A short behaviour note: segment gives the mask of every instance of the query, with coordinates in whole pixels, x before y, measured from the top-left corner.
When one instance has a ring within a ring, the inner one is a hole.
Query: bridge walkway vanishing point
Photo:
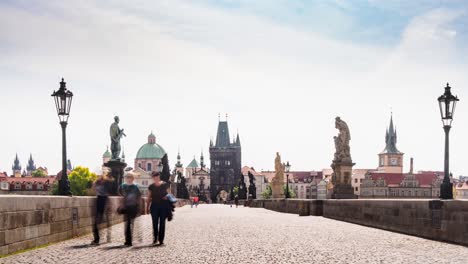
[[[468,248],[456,245],[429,240],[314,216],[302,217],[292,214],[279,213],[259,208],[230,207],[226,205],[202,205],[193,209],[188,206],[176,209],[175,219],[167,224],[165,245],[160,247],[151,247],[152,238],[151,219],[149,215],[141,216],[136,220],[134,232],[134,247],[123,248],[123,223],[112,227],[112,241],[98,246],[89,246],[92,234],[0,259],[0,263],[10,264],[31,263],[120,263],[230,263],[444,263],[468,263]]]

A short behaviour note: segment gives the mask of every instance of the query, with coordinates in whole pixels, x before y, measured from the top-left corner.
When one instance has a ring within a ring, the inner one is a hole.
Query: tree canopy
[[[88,167],[77,166],[73,170],[68,176],[70,183],[70,187],[71,191],[74,196],[84,196],[91,195],[92,191],[91,186],[92,188],[93,182],[97,180],[97,175],[91,172]],[[58,181],[56,181],[52,188],[52,194],[57,195],[58,193]]]

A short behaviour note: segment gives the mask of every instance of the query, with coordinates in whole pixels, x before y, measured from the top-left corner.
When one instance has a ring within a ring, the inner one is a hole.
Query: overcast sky
[[[60,78],[64,77],[70,90],[75,94],[68,126],[68,153],[73,165],[84,165],[94,170],[101,165],[102,155],[109,143],[109,127],[117,113],[128,137],[122,141],[129,165],[151,130],[168,153],[171,164],[175,164],[178,146],[185,166],[203,150],[207,156],[210,138],[215,137],[219,112],[224,117],[227,112],[231,134],[240,133],[243,163],[258,169],[274,169],[275,151],[292,164],[292,170],[319,170],[330,166],[334,151],[334,118],[339,115],[351,129],[351,152],[357,168],[375,168],[378,164],[377,154],[385,148],[385,134],[392,110],[398,133],[398,149],[405,153],[405,172],[409,169],[409,157],[415,157],[415,170],[443,170],[444,136],[436,99],[442,94],[446,82],[450,82],[454,94],[460,97],[451,134],[451,167],[454,175],[467,174],[468,96],[468,4],[464,1],[388,1],[380,0],[358,1],[269,1],[265,0],[221,1],[136,0],[88,1],[34,1],[2,0],[0,4],[0,114],[1,126],[0,149],[0,170],[10,173],[16,152],[24,168],[31,152],[38,166],[47,166],[55,174],[61,167],[61,131],[51,93],[59,87]]]

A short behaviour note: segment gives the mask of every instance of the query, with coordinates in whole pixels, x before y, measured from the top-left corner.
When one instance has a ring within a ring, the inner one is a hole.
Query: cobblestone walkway
[[[167,225],[165,247],[150,247],[152,239],[151,222],[149,215],[138,218],[135,229],[135,240],[133,248],[122,248],[123,240],[123,224],[112,227],[112,242],[95,247],[87,246],[91,240],[90,235],[52,245],[47,247],[0,259],[0,263],[10,264],[29,263],[139,263],[286,263],[464,263],[468,263],[468,248],[375,229],[319,217],[300,217],[296,215],[279,213],[262,209],[240,207],[236,209],[225,205],[202,205],[192,209],[188,206],[177,209],[175,219]]]

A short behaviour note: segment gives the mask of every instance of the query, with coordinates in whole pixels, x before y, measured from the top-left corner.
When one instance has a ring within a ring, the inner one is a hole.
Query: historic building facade
[[[288,173],[289,175],[289,188],[293,190],[296,195],[296,198],[301,199],[317,199],[318,193],[318,183],[322,180],[323,176],[322,172],[318,171],[293,171]]]
[[[360,198],[438,198],[440,195],[440,186],[442,182],[442,177],[436,172],[413,173],[413,159],[411,159],[411,167],[409,173],[405,174],[401,173],[384,173],[375,171],[367,173],[361,185]]]
[[[242,166],[241,159],[241,145],[238,133],[235,140],[231,143],[227,121],[219,121],[217,133],[216,142],[210,141],[210,149],[209,147],[211,165],[210,168],[210,182],[211,198],[213,202],[218,200],[218,194],[222,191],[230,192],[231,188],[236,186],[241,176],[241,170]]]

